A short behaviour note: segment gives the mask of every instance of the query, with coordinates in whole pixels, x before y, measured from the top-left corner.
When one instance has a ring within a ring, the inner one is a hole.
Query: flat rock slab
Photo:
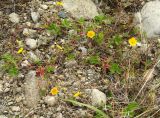
[[[63,6],[66,11],[70,13],[71,13],[71,15],[75,18],[80,18],[82,17],[86,19],[91,19],[98,15],[97,7],[96,6],[92,1],[93,0],[63,0],[64,5]]]
[[[37,106],[38,102],[40,98],[39,93],[38,80],[36,76],[36,72],[34,71],[29,71],[25,78],[26,79],[25,92],[25,97],[27,104],[27,106],[32,108]]]
[[[142,29],[146,34],[147,38],[153,38],[160,37],[160,1],[156,0],[157,1],[151,1],[145,4],[142,9],[139,13],[136,13],[136,19],[140,24],[141,22],[140,26]]]

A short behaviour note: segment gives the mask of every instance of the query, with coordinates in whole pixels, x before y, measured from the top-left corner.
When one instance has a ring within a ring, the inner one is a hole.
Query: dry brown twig
[[[145,74],[143,78],[145,81],[143,85],[136,96],[134,100],[135,101],[140,94],[144,88],[146,86],[147,82],[153,78],[153,74],[155,70],[155,66],[156,67],[159,62],[160,64],[160,60],[158,60],[158,62],[154,65],[152,69],[151,69]]]

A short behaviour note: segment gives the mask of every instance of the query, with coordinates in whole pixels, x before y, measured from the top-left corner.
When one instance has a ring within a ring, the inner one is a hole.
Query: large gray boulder
[[[82,17],[87,19],[91,19],[98,15],[97,7],[96,6],[92,1],[93,0],[63,0],[64,6],[63,4],[64,9],[70,13],[71,13],[72,16],[76,18],[80,18]]]
[[[154,1],[151,1],[145,4],[140,12],[139,12],[135,14],[136,18],[136,21],[140,22],[139,23],[140,28],[141,26],[142,31],[146,33],[147,38],[155,38],[160,36],[160,1],[158,0]]]

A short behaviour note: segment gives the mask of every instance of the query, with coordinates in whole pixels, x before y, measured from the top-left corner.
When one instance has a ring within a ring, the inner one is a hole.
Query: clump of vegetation
[[[16,58],[12,55],[10,53],[7,53],[3,54],[0,58],[0,60],[3,60],[5,62],[2,68],[4,69],[2,70],[4,70],[11,76],[17,76],[19,73],[19,71]]]

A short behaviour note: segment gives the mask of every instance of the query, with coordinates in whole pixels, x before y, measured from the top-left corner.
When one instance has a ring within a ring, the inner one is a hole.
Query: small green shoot
[[[85,19],[81,17],[78,21],[79,24],[82,25],[85,23]]]
[[[46,70],[48,73],[53,73],[55,69],[53,66],[48,66],[47,65]]]
[[[2,68],[11,76],[13,76],[13,77],[18,75],[19,73],[19,72],[17,64],[17,60],[10,54],[8,53],[6,53],[2,55],[0,59],[1,61],[2,59],[5,63]]]
[[[103,23],[103,22],[106,18],[107,17],[103,14],[99,14],[101,15],[95,16],[94,20],[98,23],[101,23],[99,24]]]
[[[97,65],[101,64],[100,57],[96,55],[97,56],[90,56],[87,60],[88,63],[90,64]]]
[[[114,44],[116,45],[120,45],[122,42],[122,36],[118,35],[115,35],[113,38]]]
[[[75,55],[72,53],[71,53],[67,55],[66,59],[67,61],[72,60],[76,59],[75,58]]]
[[[59,35],[61,33],[61,29],[60,28],[57,24],[53,23],[52,23],[47,27],[49,28],[46,28],[54,34]]]
[[[127,117],[133,118],[134,116],[135,110],[139,108],[139,106],[137,102],[133,102],[129,103],[124,109],[123,114],[126,118]]]
[[[66,19],[62,19],[61,24],[62,22],[62,27],[69,29],[71,26],[71,22],[70,21]]]
[[[104,38],[104,34],[105,33],[102,32],[98,33],[97,37],[94,39],[97,44],[100,45],[103,43]]]
[[[121,69],[117,63],[113,63],[113,65],[112,63],[109,69],[111,73],[112,74],[116,74],[114,73],[121,74]]]

